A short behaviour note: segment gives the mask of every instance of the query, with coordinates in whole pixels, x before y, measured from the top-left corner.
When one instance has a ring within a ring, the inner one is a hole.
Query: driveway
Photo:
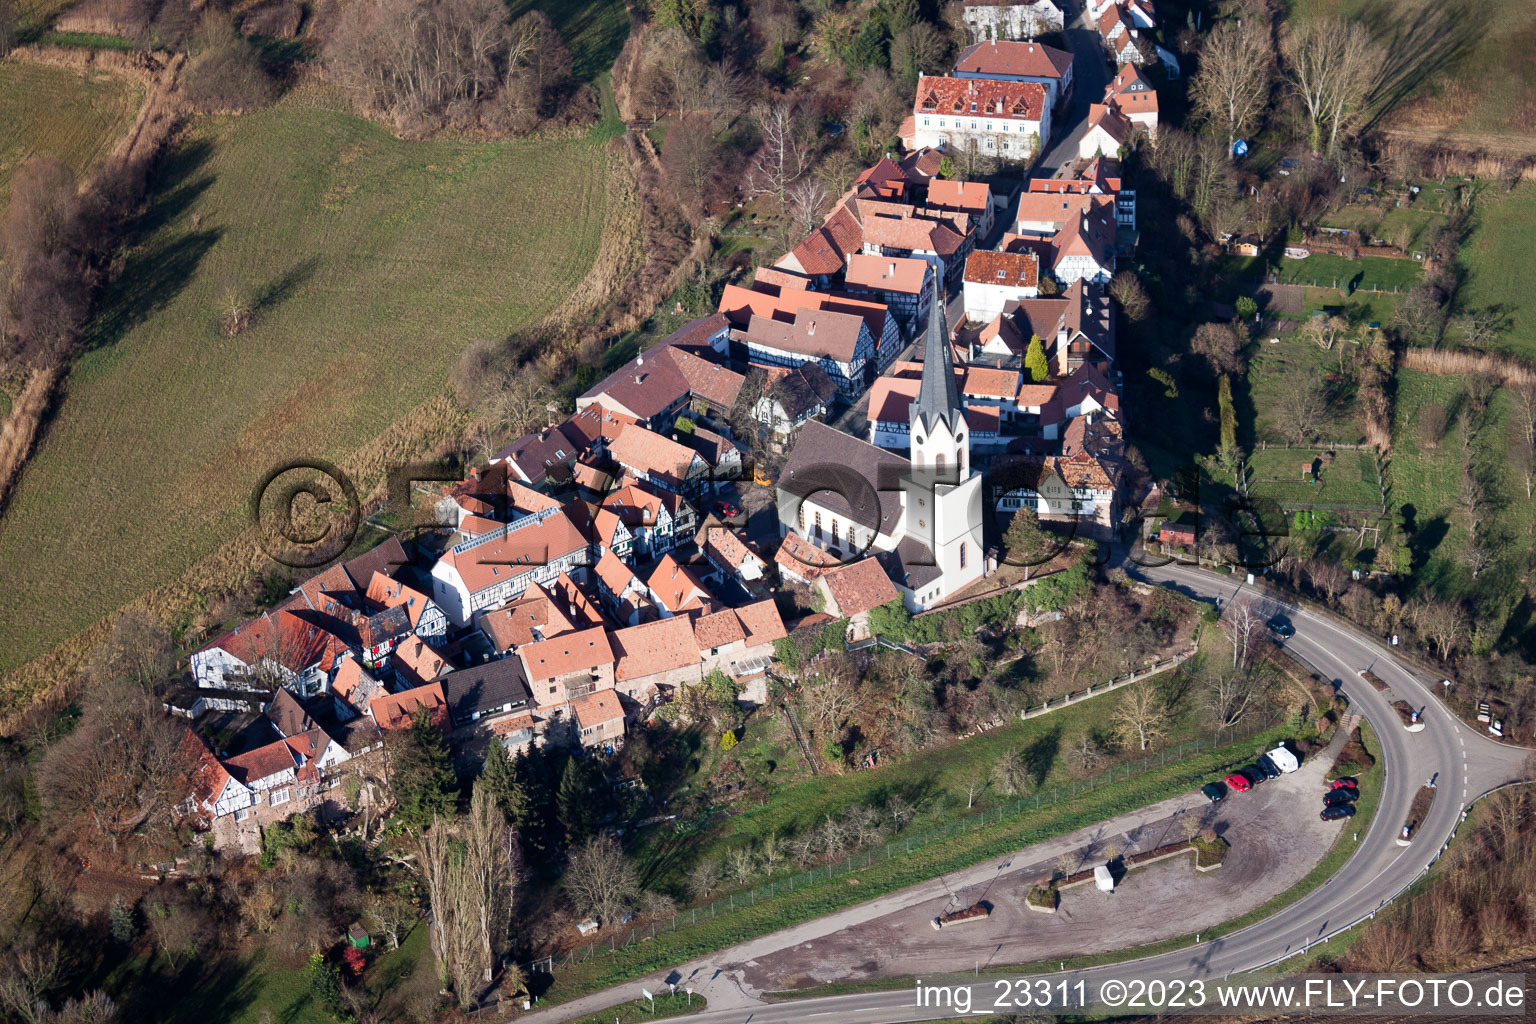
[[[1073,2],[1063,5],[1068,9],[1075,8],[1076,14],[1066,26],[1064,33],[1068,49],[1073,53],[1073,91],[1067,108],[1058,115],[1054,122],[1053,138],[1057,140],[1048,150],[1034,171],[1035,177],[1056,176],[1066,165],[1077,159],[1077,147],[1087,129],[1087,119],[1090,105],[1101,101],[1112,74],[1097,28],[1088,17],[1086,7]],[[1071,131],[1062,136],[1063,128],[1070,125]]]

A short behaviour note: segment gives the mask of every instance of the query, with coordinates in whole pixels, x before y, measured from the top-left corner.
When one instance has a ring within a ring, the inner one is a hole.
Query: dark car
[[[1358,790],[1358,783],[1356,779],[1352,777],[1344,777],[1333,780],[1330,784],[1330,790],[1341,790],[1345,789],[1354,790]]]
[[[1268,776],[1260,769],[1255,765],[1248,765],[1239,770],[1239,773],[1248,778],[1251,783],[1256,786],[1267,780]]]
[[[1347,789],[1332,790],[1324,796],[1324,806],[1341,806],[1353,804],[1358,798],[1358,791]]]
[[[1278,778],[1282,773],[1269,756],[1266,754],[1260,756],[1255,763],[1257,768],[1265,775],[1266,779],[1271,779]]]
[[[721,500],[714,503],[713,507],[713,511],[716,516],[724,520],[734,519],[741,515],[741,509],[737,506],[730,502],[725,500]]]
[[[1205,796],[1213,803],[1220,802],[1225,796],[1227,792],[1227,786],[1220,782],[1213,782],[1201,786],[1201,793]]]
[[[1289,639],[1295,635],[1295,627],[1286,616],[1278,614],[1269,619],[1266,625],[1273,636],[1281,640]]]
[[[1344,819],[1354,815],[1355,809],[1353,805],[1343,804],[1345,805],[1330,806],[1324,809],[1320,814],[1320,820],[1325,821],[1331,821]]]

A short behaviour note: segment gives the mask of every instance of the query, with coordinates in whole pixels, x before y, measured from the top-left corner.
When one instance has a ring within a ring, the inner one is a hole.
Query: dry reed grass
[[[1508,387],[1536,387],[1536,368],[1514,357],[1459,350],[1409,348],[1402,354],[1402,365],[1407,368],[1441,376],[1455,376],[1473,374],[1483,374],[1493,377]]]

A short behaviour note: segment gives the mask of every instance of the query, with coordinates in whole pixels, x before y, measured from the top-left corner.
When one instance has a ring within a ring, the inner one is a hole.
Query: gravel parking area
[[[1112,841],[1128,853],[1149,850],[1185,837],[1180,812],[1143,824],[1130,833],[1089,830],[1024,851],[999,865],[991,882],[978,882],[948,897],[928,898],[864,923],[733,967],[746,992],[784,991],[833,982],[972,969],[977,964],[1016,964],[1124,949],[1168,939],[1227,921],[1259,906],[1297,883],[1315,866],[1347,824],[1318,821],[1323,777],[1332,752],[1311,758],[1300,771],[1268,782],[1245,794],[1232,793],[1219,805],[1182,812],[1202,815],[1232,846],[1220,870],[1196,873],[1189,855],[1132,870],[1112,893],[1100,893],[1091,883],[1062,891],[1059,911],[1051,916],[1026,909],[1025,898],[1033,883],[1052,872],[1063,849],[1072,851],[1084,866],[1103,862],[1102,850]],[[982,900],[994,904],[992,916],[984,922],[939,932],[929,926],[932,916]]]

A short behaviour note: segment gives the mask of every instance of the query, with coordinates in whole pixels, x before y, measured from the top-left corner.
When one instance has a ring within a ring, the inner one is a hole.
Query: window
[[[995,148],[995,143],[993,139],[989,137],[986,141],[986,145],[989,150]]]
[[[856,549],[856,541],[854,525],[850,522],[847,526],[847,542],[850,549]]]
[[[246,808],[242,808],[235,811],[234,817],[236,822],[239,823],[246,821],[249,817],[249,810]]]
[[[274,807],[278,806],[289,801],[290,797],[290,791],[287,786],[282,788],[273,790],[270,795],[270,805]]]
[[[959,550],[959,568],[963,569],[966,568],[967,558],[967,547],[964,541],[960,543]]]
[[[923,122],[924,126],[930,126],[930,118],[925,117]]]
[[[797,521],[798,529],[803,532],[805,528],[805,510],[802,503],[797,510]]]

